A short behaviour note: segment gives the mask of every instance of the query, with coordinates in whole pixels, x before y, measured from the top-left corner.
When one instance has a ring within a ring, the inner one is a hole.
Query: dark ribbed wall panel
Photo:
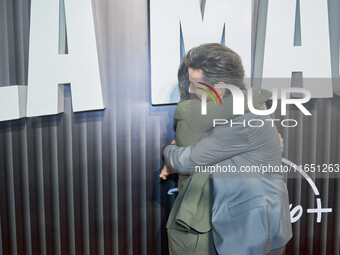
[[[106,96],[107,110],[82,113],[72,113],[71,88],[64,86],[64,113],[54,116],[24,119],[0,123],[0,255],[24,254],[95,255],[167,254],[166,220],[175,196],[169,196],[166,191],[176,186],[175,176],[165,183],[157,176],[162,166],[162,148],[174,138],[173,117],[175,106],[150,106],[150,48],[148,30],[148,1],[131,0],[119,1],[93,1],[101,75]],[[316,208],[316,196],[304,178],[286,178],[291,204],[303,206],[303,215],[298,222],[293,224],[294,236],[287,246],[286,254],[340,254],[340,180],[331,178],[319,178],[313,174],[309,174],[319,189],[323,207],[333,208],[333,213],[323,214],[321,223],[316,223],[316,214],[307,214],[307,208]],[[313,117],[303,116],[297,109],[291,108],[286,117],[298,120],[300,126],[293,128],[278,128],[285,140],[284,157],[297,164],[314,163],[340,163],[340,98],[334,95],[333,99],[313,99],[307,105]],[[27,84],[28,46],[30,0],[0,0],[0,86]],[[260,11],[254,10],[254,21],[258,14],[263,15],[267,1],[255,1],[255,6],[260,6]],[[338,64],[338,47],[332,54],[333,74]],[[253,62],[256,67],[261,61],[253,51]],[[253,31],[260,44],[264,40]],[[282,118],[279,108],[274,117]],[[259,26],[256,32],[263,33],[263,27]],[[338,44],[331,40],[332,47]],[[331,38],[337,37],[331,32]],[[331,30],[339,29],[333,26]]]

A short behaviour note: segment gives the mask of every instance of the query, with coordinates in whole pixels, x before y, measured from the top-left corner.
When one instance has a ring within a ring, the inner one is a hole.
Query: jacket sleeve
[[[198,166],[213,165],[230,158],[254,149],[250,144],[248,132],[250,127],[244,127],[240,125],[238,126],[234,126],[232,127],[228,126],[214,127],[211,133],[208,137],[193,145],[191,149],[190,158],[191,161],[194,166]],[[239,118],[233,119],[235,120]]]
[[[170,145],[165,148],[163,153],[165,158],[166,165],[172,169],[172,171],[179,173],[188,174],[194,171],[196,167],[209,165],[213,165],[227,159],[237,155],[254,149],[250,144],[248,134],[248,128],[240,125],[232,127],[224,126],[214,128],[209,136],[189,147],[181,147],[174,145]]]
[[[164,149],[163,153],[165,161],[165,165],[167,165],[173,171],[171,172],[186,174],[190,174],[191,170],[191,166],[190,155],[191,147],[181,147],[174,145],[169,145]]]

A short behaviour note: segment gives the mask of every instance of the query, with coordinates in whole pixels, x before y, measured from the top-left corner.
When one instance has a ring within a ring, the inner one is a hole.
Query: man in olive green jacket
[[[193,254],[197,255],[202,254],[216,254],[213,242],[211,228],[211,218],[212,196],[210,186],[209,173],[198,173],[192,176],[180,174],[178,182],[179,193],[171,210],[167,224],[170,254]],[[230,93],[222,99],[222,106],[215,106],[213,102],[208,102],[207,107],[210,114],[207,116],[200,115],[201,103],[199,100],[186,100],[179,103],[175,113],[174,119],[176,124],[176,144],[179,146],[189,146],[199,141],[208,136],[208,131],[212,128],[213,120],[222,118],[229,119],[233,118],[233,102],[232,95]],[[253,105],[258,108],[271,97],[270,91],[259,89],[253,89]],[[244,89],[244,95],[247,96],[247,91]],[[249,111],[246,104],[244,110]]]

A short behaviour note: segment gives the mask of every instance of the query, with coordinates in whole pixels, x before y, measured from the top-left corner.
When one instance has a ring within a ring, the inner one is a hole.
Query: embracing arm
[[[164,149],[163,153],[165,161],[165,165],[169,167],[171,170],[171,172],[175,173],[190,174],[192,165],[190,159],[190,153],[191,147],[180,147],[176,145],[169,145]]]
[[[224,160],[245,152],[251,149],[248,138],[248,129],[240,126],[234,127],[223,126],[221,127],[214,128],[211,134],[206,138],[188,147],[181,147],[174,145],[170,145],[165,148],[163,153],[166,165],[171,168],[171,171],[185,174],[189,174],[195,170],[195,166],[213,165]]]

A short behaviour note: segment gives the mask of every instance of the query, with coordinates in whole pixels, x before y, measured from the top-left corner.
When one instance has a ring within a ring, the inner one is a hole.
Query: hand
[[[172,174],[172,173],[165,164],[162,169],[160,175],[159,173],[159,177],[163,179],[163,180],[167,180],[168,175]]]
[[[173,140],[171,143],[171,145],[176,145],[176,140]]]
[[[283,151],[284,153],[284,141],[280,133],[278,133],[280,144],[282,153]]]

